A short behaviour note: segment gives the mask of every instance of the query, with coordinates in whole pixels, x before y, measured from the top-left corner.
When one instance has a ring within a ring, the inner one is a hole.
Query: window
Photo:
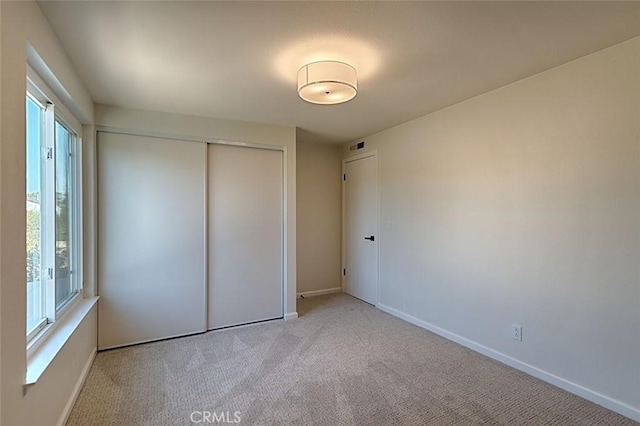
[[[35,100],[28,96],[26,104],[26,136],[27,142],[26,151],[27,155],[26,162],[27,175],[26,180],[27,195],[26,208],[26,243],[27,253],[26,257],[27,273],[27,335],[35,335],[46,323],[46,315],[44,307],[44,295],[43,282],[41,278],[42,266],[41,257],[42,249],[41,180],[41,144],[44,110]]]
[[[28,81],[28,91],[26,97],[26,279],[27,312],[26,333],[28,342],[34,340],[50,323],[54,323],[72,303],[80,293],[81,288],[79,271],[81,250],[80,239],[80,185],[78,180],[80,163],[80,137],[80,126],[56,99],[42,82],[36,86],[30,74]]]

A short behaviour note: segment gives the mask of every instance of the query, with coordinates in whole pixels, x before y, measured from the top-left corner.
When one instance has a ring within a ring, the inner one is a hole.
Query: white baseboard
[[[68,419],[74,405],[85,382],[89,372],[97,353],[97,348],[94,348],[84,367],[68,401],[56,426],[64,426]]]
[[[341,287],[335,287],[337,288],[333,288],[318,290],[310,291],[297,293],[298,298],[302,296],[306,298],[306,297],[310,297],[324,295],[343,292]]]
[[[478,343],[446,330],[390,307],[380,303],[375,306],[381,310],[415,325],[430,331],[443,337],[505,364],[567,391],[604,407],[636,421],[640,422],[640,409],[634,407],[582,386],[504,354]]]
[[[290,312],[292,313],[287,313],[284,315],[284,319],[285,321],[290,320],[297,319],[298,317],[298,313],[296,312]]]

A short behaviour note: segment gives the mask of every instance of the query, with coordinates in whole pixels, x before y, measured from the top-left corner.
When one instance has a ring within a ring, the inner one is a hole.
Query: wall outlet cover
[[[518,341],[522,341],[522,326],[514,324],[513,324],[511,328],[511,334],[513,339]]]

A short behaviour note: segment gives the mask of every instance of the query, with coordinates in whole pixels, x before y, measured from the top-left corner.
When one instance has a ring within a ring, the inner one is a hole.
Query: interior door
[[[208,149],[208,231],[209,241],[208,328],[213,329],[283,317],[283,151],[234,146],[209,144]]]
[[[346,160],[344,164],[344,179],[343,183],[344,203],[344,232],[345,262],[344,291],[349,294],[371,304],[377,304],[378,280],[378,178],[377,156],[373,155],[353,160]]]
[[[206,223],[205,218],[206,144],[138,136],[100,132],[98,139],[98,262],[99,294],[98,347],[103,349],[200,332],[206,330]]]

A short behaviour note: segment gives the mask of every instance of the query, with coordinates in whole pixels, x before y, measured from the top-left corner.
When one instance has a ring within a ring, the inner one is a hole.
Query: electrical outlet
[[[511,334],[513,339],[518,341],[522,341],[522,326],[513,324],[511,327],[512,332]]]

